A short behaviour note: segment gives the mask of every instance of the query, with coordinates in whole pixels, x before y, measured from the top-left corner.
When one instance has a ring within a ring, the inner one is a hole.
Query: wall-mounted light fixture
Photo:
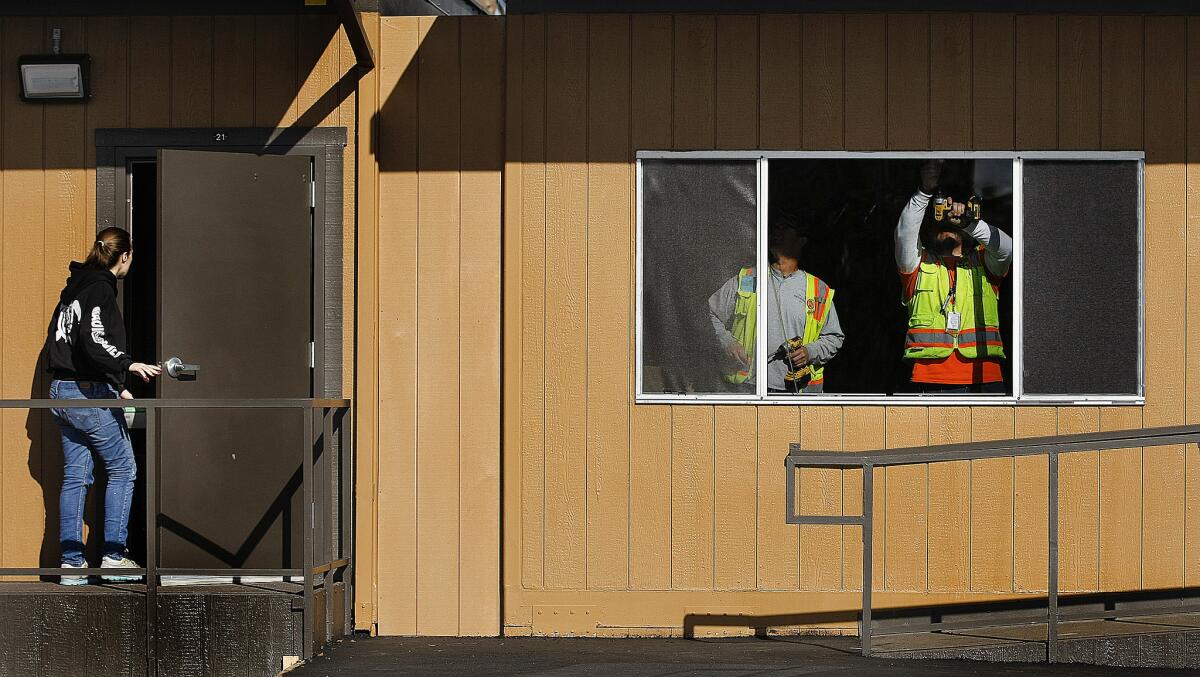
[[[60,54],[61,30],[56,28],[53,31],[53,55],[23,55],[18,58],[22,100],[27,102],[40,101],[86,101],[90,96],[89,82],[90,56],[86,54]]]

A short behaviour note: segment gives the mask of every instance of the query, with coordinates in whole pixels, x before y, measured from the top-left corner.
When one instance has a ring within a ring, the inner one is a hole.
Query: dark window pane
[[[1139,389],[1139,267],[1138,162],[1132,161],[1027,160],[1023,163],[1024,211],[1023,372],[1025,393],[1054,395],[1137,394]]]

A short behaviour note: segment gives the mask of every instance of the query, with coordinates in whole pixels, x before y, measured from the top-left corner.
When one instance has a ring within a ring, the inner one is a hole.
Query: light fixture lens
[[[22,81],[27,98],[83,98],[82,75],[80,63],[66,63],[56,64],[48,63],[46,64],[25,64],[21,66]]]

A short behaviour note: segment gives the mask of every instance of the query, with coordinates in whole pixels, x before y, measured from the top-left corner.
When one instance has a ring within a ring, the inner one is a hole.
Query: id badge
[[[959,332],[961,325],[961,315],[957,312],[952,311],[947,314],[947,322],[946,326],[948,332]]]

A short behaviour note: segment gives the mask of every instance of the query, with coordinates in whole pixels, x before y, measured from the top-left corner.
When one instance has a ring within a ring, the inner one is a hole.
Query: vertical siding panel
[[[1017,149],[1055,149],[1058,144],[1058,78],[1046,76],[1058,72],[1057,18],[1051,16],[1019,16],[1016,20],[1015,139]],[[1014,587],[1016,591],[1037,591],[1047,589],[1047,552],[1048,460],[1040,457],[1015,458],[1013,537],[1014,541]],[[1016,410],[1016,437],[1054,435],[1056,430],[1056,412],[1050,407],[1021,407]]]
[[[757,589],[762,590],[796,590],[799,586],[799,566],[798,531],[794,526],[786,524],[783,519],[786,500],[791,500],[784,492],[784,469],[783,458],[791,443],[800,439],[800,423],[797,409],[790,406],[763,406],[758,409],[758,437],[759,445],[757,459],[758,496],[757,519]]]
[[[1146,354],[1147,402],[1143,412],[1145,426],[1182,425],[1185,421],[1185,371],[1177,367],[1186,363],[1186,295],[1187,259],[1177,254],[1186,248],[1186,147],[1187,131],[1186,90],[1178,85],[1187,82],[1187,21],[1179,17],[1148,17],[1145,21],[1145,68],[1144,72],[1146,175],[1146,332],[1155,344]],[[1143,458],[1142,586],[1147,588],[1178,587],[1184,584],[1184,446],[1177,445],[1146,448]]]
[[[913,149],[924,150],[930,147],[930,62],[930,16],[923,14],[895,14],[887,16],[887,147],[891,150]]]
[[[133,127],[170,127],[171,47],[171,31],[170,18],[134,16],[129,19],[129,125]]]
[[[1048,547],[1048,459],[1044,457],[1024,457],[1015,459],[1013,545],[1014,562],[1013,583],[1015,592],[1045,591],[1047,587]],[[1049,407],[1017,407],[1015,420],[1016,436],[1020,438],[1055,435],[1057,422],[1055,409]],[[1060,485],[1062,476],[1062,457],[1060,457]]]
[[[842,527],[830,525],[806,525],[799,527],[801,588],[807,590],[838,590],[842,588]],[[834,469],[806,469],[799,473],[798,496],[788,500],[798,500],[801,514],[837,515],[843,514],[842,471]],[[800,407],[802,447],[807,450],[838,451],[842,450],[842,408],[833,406],[810,406]]]
[[[1060,506],[1059,513],[1060,571],[1060,589],[1064,591],[1093,591],[1098,589],[1099,557],[1099,451],[1083,451],[1060,456]],[[1059,409],[1056,434],[1063,435],[1099,431],[1099,411],[1095,408],[1072,407]]]
[[[1058,99],[1059,85],[1057,78],[1047,76],[1058,72],[1058,49],[1056,16],[1017,16],[1015,27],[1015,136],[1017,149],[1055,149],[1058,143]]]
[[[545,358],[546,228],[545,106],[546,100],[545,21],[544,17],[524,17],[524,41],[522,59],[523,90],[522,95],[522,215],[521,364],[521,582],[525,588],[541,588],[544,584],[545,490]]]
[[[835,13],[803,16],[802,59],[803,110],[802,144],[805,148],[838,149],[843,146],[843,17]],[[801,587],[807,590],[835,590],[843,588],[842,571],[843,526],[799,526]],[[800,472],[800,508],[805,514],[842,515],[842,471],[833,469],[807,469]],[[801,408],[801,441],[804,449],[838,451],[842,450],[842,408],[829,406]]]
[[[673,148],[681,150],[692,149],[711,149],[714,143],[715,125],[716,30],[714,17],[703,15],[681,15],[674,18],[674,65]]]
[[[342,74],[340,59],[339,24],[335,16],[314,14],[298,16],[298,91],[296,97],[297,118],[295,124],[302,126],[336,126],[339,122],[338,112],[339,80]],[[496,58],[498,66],[504,63],[493,47],[480,47],[494,51],[485,52]]]
[[[1014,17],[1010,14],[977,13],[972,16],[973,79],[971,85],[974,147],[978,149],[1011,149],[1014,141],[1014,102],[1013,91],[1014,69]]]
[[[897,14],[887,16],[887,149],[928,149],[930,145],[930,107],[929,96],[930,20],[928,15]],[[925,465],[886,468],[877,473],[883,479],[886,516],[883,532],[885,536],[884,587],[889,590],[926,591],[928,583],[928,473]],[[926,408],[888,407],[886,411],[886,444],[888,448],[922,446],[928,443],[928,422]]]
[[[170,120],[173,127],[206,127],[212,125],[213,97],[213,18],[201,16],[191,17],[171,17],[171,57]]]
[[[714,585],[717,590],[748,590],[754,588],[756,571],[756,490],[758,417],[756,408],[740,405],[715,407],[716,446],[715,450],[716,498],[715,504]]]
[[[744,406],[715,407],[715,480],[714,587],[719,590],[747,590],[754,588],[756,569],[755,548],[756,492],[757,408]],[[758,18],[753,16],[718,16],[717,20],[716,107],[715,144],[717,148],[749,149],[758,146]]]
[[[92,55],[91,74],[92,95],[86,110],[86,130],[83,142],[86,152],[85,176],[84,181],[86,217],[85,223],[96,224],[95,168],[96,160],[94,138],[94,129],[127,126],[128,66],[129,45],[128,38],[128,17],[87,17],[86,31],[89,36],[87,52]],[[90,235],[80,243],[81,248],[91,240]]]
[[[974,148],[993,148],[1012,149],[1014,141],[1014,17],[1007,14],[974,14],[972,18],[972,35],[988,38],[972,40],[972,144]],[[970,461],[971,528],[971,589],[975,591],[1007,591],[1012,589],[1013,555],[1012,539],[1014,460],[1002,458]],[[974,441],[1011,438],[1015,433],[1013,408],[975,407],[971,413],[971,434]]]
[[[671,585],[671,454],[672,408],[668,406],[636,405],[631,410],[630,549],[630,585],[635,589],[668,589]],[[631,130],[634,149],[665,149],[671,146],[672,74],[673,27],[671,17],[659,15],[634,15],[632,19],[632,101]]]
[[[890,591],[925,592],[928,586],[928,466],[923,465],[889,467],[877,472],[877,482],[881,475],[884,482],[883,506],[886,512],[885,523],[874,528],[882,528],[885,535],[884,572],[883,588]],[[927,410],[922,407],[907,407],[894,406],[886,408],[885,439],[887,448],[920,447],[928,444]]]
[[[488,17],[461,18],[460,65],[461,136],[462,172],[460,244],[459,365],[459,412],[470,423],[459,426],[460,468],[458,479],[459,505],[459,635],[475,636],[500,634],[500,453],[501,234],[503,131],[498,125],[504,114],[504,21]]]
[[[671,499],[672,587],[678,589],[705,589],[713,586],[715,435],[713,406],[677,406],[672,408],[673,430]],[[674,18],[674,86],[672,147],[677,149],[712,148],[715,142],[715,19],[710,16],[681,16]]]
[[[589,588],[627,588],[629,583],[629,422],[630,350],[631,255],[630,134],[630,23],[628,15],[592,16],[589,33],[588,120],[588,330],[588,440],[587,578]]]
[[[840,149],[843,145],[844,66],[843,49],[843,16],[836,14],[812,14],[803,16],[802,58],[803,113],[802,146],[807,149]]]
[[[721,149],[752,149],[758,146],[758,122],[757,117],[759,92],[758,69],[758,20],[756,16],[720,15],[716,17],[716,46],[715,147]]]
[[[416,314],[417,584],[417,630],[420,635],[453,635],[459,633],[459,541],[453,535],[459,531],[460,419],[460,340],[459,309],[461,294],[457,265],[460,255],[460,147],[459,24],[456,19],[422,18],[419,25],[428,28],[419,47],[418,106],[418,199],[416,299],[438,299],[436,303],[418,305]]]
[[[525,426],[522,395],[526,386],[523,376],[523,340],[525,333],[523,295],[525,280],[522,246],[525,235],[524,210],[524,79],[525,17],[505,17],[505,78],[504,91],[505,109],[502,237],[504,246],[502,304],[502,444],[501,449],[503,502],[501,508],[502,550],[501,557],[502,613],[502,634],[510,626],[531,626],[532,616],[520,606],[525,589],[523,564],[525,532],[535,526],[524,522],[525,488],[524,450],[522,437]]]
[[[672,415],[671,552],[673,589],[709,589],[713,583],[713,528],[714,522],[713,498],[714,448],[714,408],[710,406],[675,406]]]
[[[1100,147],[1100,72],[1100,18],[1092,16],[1061,16],[1057,21],[1059,38],[1057,66],[1058,96],[1058,146],[1063,149],[1096,149]],[[1060,457],[1060,588],[1065,591],[1088,591],[1097,589],[1099,553],[1099,452],[1092,451],[1067,454]],[[1099,430],[1099,412],[1096,408],[1059,407],[1057,417],[1057,434],[1095,432]]]
[[[887,49],[887,26],[884,15],[850,14],[845,17],[844,41],[845,89],[843,134],[846,148],[853,150],[875,150],[884,148],[887,141],[887,118],[888,104],[886,94],[888,53]]]
[[[935,74],[935,80],[929,91],[930,121],[932,132],[931,144],[935,149],[960,150],[971,148],[972,120],[972,97],[968,95],[972,76],[971,16],[966,14],[935,14],[930,17],[930,71]]]
[[[843,138],[846,149],[879,149],[885,147],[887,138],[887,25],[884,15],[848,14],[844,20],[844,117]],[[885,411],[883,407],[850,406],[843,410],[843,450],[856,451],[884,448]],[[872,565],[874,584],[877,590],[883,586],[886,516],[883,497],[886,480],[882,471],[874,475]],[[843,578],[846,589],[861,589],[862,571],[862,528],[844,529],[843,550]],[[847,514],[859,514],[862,503],[862,472],[855,470],[843,474],[843,503]]]
[[[1187,300],[1186,337],[1186,400],[1185,423],[1190,424],[1200,423],[1200,395],[1194,392],[1200,381],[1200,344],[1200,202],[1200,168],[1196,164],[1200,159],[1200,18],[1190,16],[1187,20],[1187,108],[1185,113],[1187,125],[1186,218],[1186,296]],[[1185,585],[1194,586],[1200,579],[1200,449],[1196,444],[1185,447],[1185,540]]]
[[[256,127],[287,127],[296,121],[297,63],[297,24],[295,15],[273,15],[255,17],[254,84],[255,103],[254,120]]]
[[[1013,584],[1013,522],[1014,458],[999,458],[971,461],[971,590],[1009,592]],[[1014,436],[1014,407],[976,407],[971,410],[972,441],[984,441],[1010,439]]]
[[[1141,586],[1141,565],[1142,449],[1100,451],[1100,589],[1126,590]],[[1104,149],[1138,149],[1143,145],[1143,88],[1144,22],[1140,16],[1103,17],[1101,32],[1101,144]],[[1101,428],[1106,430],[1141,427],[1142,423],[1141,411],[1137,408],[1111,407],[1101,409]],[[1160,349],[1167,349],[1165,344],[1150,343],[1146,348],[1148,356]],[[1150,402],[1154,396],[1150,391],[1154,377],[1147,377],[1147,398]],[[1147,341],[1157,341],[1153,334],[1148,334]],[[1152,284],[1146,288],[1153,293]]]
[[[586,586],[585,548],[586,530],[586,376],[587,344],[581,345],[589,312],[586,302],[587,265],[586,260],[587,180],[586,158],[587,92],[587,16],[556,15],[548,17],[547,110],[546,145],[547,166],[546,307],[546,488],[545,583],[546,587],[576,589]]]
[[[46,227],[45,199],[46,183],[43,169],[44,105],[20,103],[18,83],[16,61],[20,55],[45,52],[48,32],[44,19],[7,17],[3,24],[3,130],[0,145],[2,160],[3,230],[6,240],[33,243],[36,249],[44,249],[55,229]],[[6,566],[36,566],[43,537],[47,535],[44,506],[33,497],[42,496],[42,427],[38,415],[19,409],[3,410],[2,463],[0,467],[0,512],[4,519],[0,561]],[[4,292],[3,360],[0,364],[0,395],[9,400],[42,396],[39,357],[50,308],[46,307],[45,278],[57,278],[57,292],[65,278],[63,262],[54,260],[55,253],[33,257],[19,265],[5,265],[0,272],[0,288]],[[48,487],[47,500],[54,500],[54,489]],[[47,260],[53,261],[55,270],[46,270]]]
[[[45,203],[44,268],[42,313],[44,317],[56,306],[69,261],[81,259],[86,244],[94,241],[95,229],[86,219],[88,190],[85,186],[87,147],[94,146],[87,134],[87,109],[80,106],[46,106],[42,123],[52,132],[44,136],[43,149],[45,168]],[[41,458],[35,461],[31,448],[31,468],[42,487],[47,516],[41,546],[41,559],[53,563],[61,553],[56,539],[57,527],[54,487],[60,487],[63,464],[57,426],[48,412],[42,411],[31,417],[40,424]],[[47,23],[62,30],[62,52],[67,53],[86,52],[87,36],[83,18],[50,18]],[[45,397],[51,377],[40,369],[33,380],[37,384],[34,397]],[[151,356],[135,356],[135,359],[151,359]],[[135,393],[141,393],[137,387],[131,387]]]
[[[220,16],[213,18],[213,125],[252,126],[254,122],[255,85],[253,74],[246,72],[245,59],[247,54],[253,54],[255,50],[255,24],[253,16]],[[389,66],[380,55],[380,68]]]
[[[1100,142],[1100,83],[1100,40],[1101,30],[1099,17],[1066,15],[1057,18],[1059,38],[1057,69],[1058,91],[1057,104],[1059,109],[1058,126],[1059,146],[1064,149],[1098,149]]]
[[[968,590],[970,584],[971,506],[969,461],[955,461],[928,465],[929,491],[929,588],[931,592],[959,592]],[[929,409],[929,441],[931,445],[964,443],[970,441],[971,409],[966,407],[934,407]]]
[[[760,55],[769,55],[769,59],[760,57],[759,142],[760,148],[794,150],[800,146],[802,121],[801,108],[800,56],[801,52],[800,15],[779,14],[759,16]]]
[[[852,406],[843,408],[843,451],[862,451],[883,449],[885,445],[885,407]],[[872,501],[873,505],[872,572],[873,585],[877,590],[883,587],[886,516],[884,498],[885,478],[882,472],[875,472]],[[843,579],[847,590],[861,590],[863,546],[861,528],[846,528],[843,546]],[[861,514],[863,495],[861,470],[845,472],[843,479],[843,502],[845,514]]]
[[[379,379],[378,468],[377,509],[388,527],[379,530],[378,576],[377,581],[379,633],[406,635],[417,633],[417,484],[417,327],[418,137],[418,48],[428,26],[421,26],[416,18],[390,18],[381,24],[379,89],[388,102],[378,115],[377,155],[380,167],[378,259],[382,270],[387,270],[389,283],[379,286],[379,328],[378,369],[388,377]],[[231,110],[229,120],[238,119]]]
[[[931,145],[936,149],[955,150],[971,148],[972,120],[970,96],[955,95],[955,90],[967,89],[971,80],[971,17],[964,14],[938,14],[930,17],[930,69],[935,75],[935,83],[929,90],[930,104]],[[969,461],[932,464],[928,466],[929,544],[929,588],[931,592],[964,591],[969,588],[970,526]],[[970,439],[970,410],[966,408],[931,407],[928,414],[930,444],[946,444],[966,442]]]

